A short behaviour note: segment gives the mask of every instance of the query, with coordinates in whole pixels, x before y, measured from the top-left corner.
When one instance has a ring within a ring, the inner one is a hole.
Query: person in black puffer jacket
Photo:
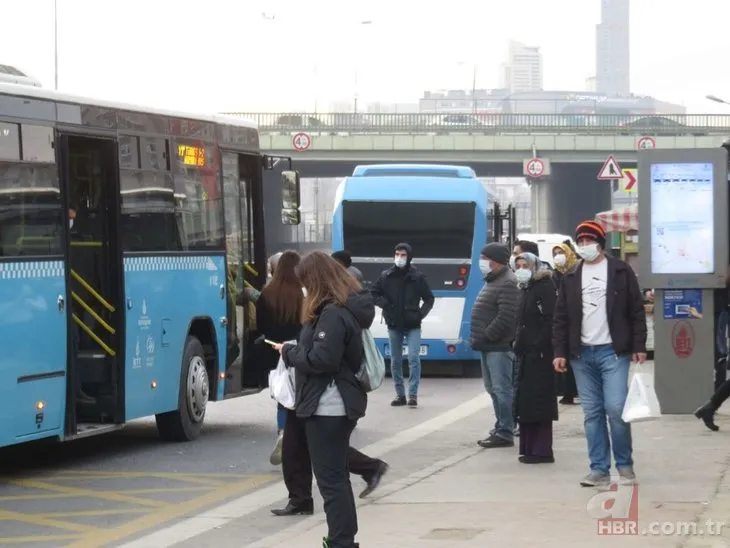
[[[306,292],[303,311],[303,325],[296,345],[290,344],[277,345],[285,364],[295,369],[296,403],[296,416],[305,421],[306,441],[314,473],[323,499],[329,532],[325,544],[331,548],[353,548],[359,546],[354,540],[358,529],[355,503],[350,482],[347,460],[351,434],[357,420],[365,415],[368,397],[356,377],[364,356],[361,332],[372,324],[375,314],[374,300],[369,292],[361,290],[358,282],[334,259],[324,252],[314,251],[305,256],[297,268],[297,274]]]

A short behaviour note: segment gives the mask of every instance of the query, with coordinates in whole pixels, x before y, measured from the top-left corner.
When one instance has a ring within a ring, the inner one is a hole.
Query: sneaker
[[[397,396],[392,400],[390,405],[396,407],[401,406],[405,406],[407,403],[406,397],[404,396]]]
[[[283,434],[284,433],[279,433],[275,446],[270,456],[270,463],[275,466],[281,465],[282,459]]]
[[[608,486],[610,483],[610,474],[607,472],[592,471],[587,475],[580,481],[580,485],[584,487],[591,487]]]
[[[493,448],[510,447],[514,447],[514,441],[505,439],[494,434],[483,440],[480,440],[477,442],[480,447],[485,448]]]
[[[617,467],[620,479],[620,483],[623,485],[633,485],[637,483],[637,479],[632,466],[625,466],[623,467]]]
[[[410,397],[407,401],[407,406],[411,408],[414,408],[418,406],[417,399],[416,397]]]

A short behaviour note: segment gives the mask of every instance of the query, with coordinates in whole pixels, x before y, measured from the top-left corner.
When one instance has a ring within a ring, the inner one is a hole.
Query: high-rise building
[[[543,62],[539,47],[528,46],[514,41],[509,41],[508,56],[507,62],[502,65],[501,76],[501,87],[507,89],[511,92],[530,91],[541,90],[543,87]]]
[[[601,0],[601,22],[597,25],[596,34],[596,91],[611,96],[630,96],[630,0]]]

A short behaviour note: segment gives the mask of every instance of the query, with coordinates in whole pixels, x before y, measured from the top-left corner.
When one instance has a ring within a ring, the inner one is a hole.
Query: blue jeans
[[[581,405],[584,413],[584,424],[591,470],[601,473],[608,473],[611,466],[611,447],[617,467],[633,466],[631,425],[621,419],[628,391],[630,355],[617,355],[611,344],[594,346],[582,346],[580,357],[571,361],[575,376]]]
[[[513,407],[514,397],[514,387],[513,380],[515,355],[510,351],[480,352],[482,375],[485,389],[492,399],[496,421],[494,429],[494,434],[499,437],[510,441],[514,440],[514,411]]]
[[[279,431],[283,431],[285,427],[286,423],[287,415],[287,409],[280,404],[277,404],[277,428]]]
[[[407,330],[388,330],[391,355],[391,371],[397,397],[404,397],[405,393],[402,362],[403,361],[402,348],[404,341],[408,348],[409,383],[408,392],[408,397],[417,398],[421,374],[420,350],[421,340],[421,328]]]

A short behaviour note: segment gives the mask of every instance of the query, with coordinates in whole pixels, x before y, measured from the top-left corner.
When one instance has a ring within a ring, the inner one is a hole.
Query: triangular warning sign
[[[597,180],[619,180],[623,178],[622,172],[621,168],[616,160],[612,154],[607,159],[599,173]]]

